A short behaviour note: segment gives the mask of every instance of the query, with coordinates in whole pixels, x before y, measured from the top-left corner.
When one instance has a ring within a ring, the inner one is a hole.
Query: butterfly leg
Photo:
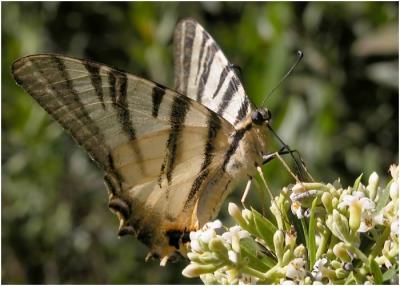
[[[250,190],[252,183],[252,177],[249,176],[249,178],[245,188],[245,190],[241,199],[241,204],[242,202],[243,207],[245,207],[245,204],[244,203],[247,196]]]
[[[261,167],[259,166],[257,166],[257,170],[266,189],[270,197],[272,206],[271,205],[271,210],[272,212],[276,217],[278,223],[279,229],[283,229],[283,223],[285,219],[284,220],[285,217],[278,206],[270,189],[267,183],[265,178]],[[274,212],[272,209],[273,206],[276,211]]]
[[[298,176],[293,173],[289,167],[286,162],[281,156],[282,155],[291,154],[293,157],[293,153],[299,154],[297,150],[287,150],[285,146],[284,146],[277,152],[276,152],[269,154],[263,156],[263,164],[265,164],[269,162],[275,158],[278,158],[284,166],[288,171],[291,176],[298,182],[303,181],[307,181],[305,174],[306,174],[311,181],[315,181],[314,179],[308,171],[303,161],[300,156],[301,164],[302,168],[301,169],[297,160],[295,160],[298,173],[301,179],[301,181],[298,177]]]
[[[271,161],[275,158],[278,158],[288,170],[290,174],[296,178],[298,178],[291,171],[287,166],[286,162],[284,162],[283,158],[279,155],[285,155],[289,154],[293,157],[296,167],[298,173],[302,181],[307,181],[306,176],[312,181],[316,181],[314,179],[308,171],[303,160],[300,155],[300,153],[296,150],[287,149],[288,146],[284,146],[277,152],[276,152],[269,154],[263,156],[263,164],[265,164]],[[293,156],[293,154],[297,154],[298,161],[294,156]]]

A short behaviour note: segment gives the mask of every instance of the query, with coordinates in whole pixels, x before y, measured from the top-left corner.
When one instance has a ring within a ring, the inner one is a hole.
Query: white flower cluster
[[[352,187],[342,188],[338,180],[332,184],[312,183],[298,183],[291,187],[284,187],[271,205],[272,221],[265,217],[253,209],[241,209],[231,202],[227,209],[238,225],[226,229],[219,220],[208,223],[200,230],[190,234],[191,241],[188,256],[191,262],[183,271],[185,277],[200,277],[205,284],[280,284],[284,285],[301,284],[369,284],[398,283],[399,247],[399,167],[393,166],[389,169],[393,179],[384,188],[379,185],[379,176],[375,173],[371,174],[366,186],[361,183],[361,176],[357,179]]]
[[[399,167],[394,165],[389,169],[393,179],[385,188],[379,187],[379,176],[375,172],[370,175],[367,187],[361,183],[361,177],[357,179],[353,187],[343,189],[338,181],[333,184],[305,183],[299,183],[294,186],[290,195],[291,203],[290,209],[297,218],[304,219],[310,211],[312,201],[317,198],[322,202],[323,210],[316,211],[315,243],[317,248],[316,255],[319,259],[315,263],[311,273],[314,282],[323,282],[336,284],[369,282],[374,283],[382,283],[382,277],[382,272],[393,268],[394,264],[398,265],[398,244],[399,226],[398,222],[399,212],[398,206],[399,202]],[[369,274],[364,275],[353,275],[355,264]],[[360,248],[362,242],[371,244],[368,249]],[[394,275],[392,279],[398,281],[398,275]],[[333,239],[329,237],[333,234]],[[376,261],[376,265],[371,260]]]
[[[250,234],[246,230],[242,230],[239,226],[234,226],[225,231],[219,219],[206,224],[201,230],[190,233],[190,242],[191,251],[187,254],[192,263],[183,270],[182,274],[187,277],[199,277],[207,284],[213,284],[217,283],[230,284],[253,284],[258,280],[252,276],[242,273],[241,268],[245,266],[245,262],[241,260],[241,254],[240,241],[245,238],[249,238]]]

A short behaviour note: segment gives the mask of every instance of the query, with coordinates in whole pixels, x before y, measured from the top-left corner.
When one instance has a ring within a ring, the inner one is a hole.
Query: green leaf
[[[382,278],[383,282],[388,281],[394,277],[398,272],[398,267],[392,267],[389,269],[384,273],[383,274]]]
[[[309,266],[310,270],[312,269],[314,264],[315,264],[316,258],[316,251],[315,230],[316,221],[315,216],[315,211],[318,199],[318,197],[315,197],[312,203],[311,210],[311,212],[309,221],[308,242],[308,250],[309,262],[310,260]]]
[[[307,226],[304,218],[302,218],[300,219],[301,223],[303,232],[305,240],[306,247],[308,250],[309,246],[309,238]]]
[[[353,186],[353,190],[356,191],[357,191],[360,183],[363,176],[363,172],[355,181]]]
[[[375,284],[382,284],[383,282],[383,277],[382,273],[378,264],[374,259],[370,259],[370,268],[373,275]]]
[[[271,249],[274,249],[273,238],[274,233],[278,230],[276,226],[270,221],[265,217],[263,216],[254,209],[252,207],[251,211],[252,210],[254,221],[258,234],[265,242],[267,246]]]
[[[248,265],[253,268],[264,273],[276,265],[277,261],[273,258],[268,256],[267,255],[261,245],[257,244],[253,239],[250,238],[240,239],[241,252],[242,256],[248,259]]]

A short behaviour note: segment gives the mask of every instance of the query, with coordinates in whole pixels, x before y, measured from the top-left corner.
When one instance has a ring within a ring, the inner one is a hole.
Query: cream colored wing
[[[212,37],[206,32],[202,26],[192,19],[187,19],[180,22],[177,26],[174,37],[175,61],[175,87],[177,91],[203,104],[224,118],[233,125],[237,123],[249,115],[254,108],[251,103],[244,90],[243,86],[234,69],[225,56]]]
[[[229,176],[220,169],[229,149],[228,137],[234,130],[230,124],[211,110],[185,96],[179,94],[160,85],[97,63],[55,55],[33,55],[17,60],[11,68],[16,80],[54,119],[58,121],[89,154],[92,159],[105,171],[105,181],[109,190],[110,208],[116,212],[120,219],[120,235],[133,234],[150,247],[152,253],[157,256],[167,256],[176,251],[184,252],[180,244],[186,240],[188,232],[199,227],[218,212],[222,199],[231,189]],[[199,204],[204,211],[198,215]],[[203,192],[215,192],[205,196]]]

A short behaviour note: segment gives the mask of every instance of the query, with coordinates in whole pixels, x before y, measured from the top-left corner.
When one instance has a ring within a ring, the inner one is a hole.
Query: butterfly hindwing
[[[151,248],[154,253],[162,256],[171,253],[177,246],[176,235],[195,229],[212,217],[219,208],[220,201],[216,200],[214,196],[224,195],[230,187],[230,178],[221,172],[221,165],[229,144],[228,136],[234,131],[233,126],[215,113],[199,103],[160,85],[97,63],[56,55],[33,55],[17,60],[12,67],[15,79],[54,119],[58,121],[89,154],[94,161],[105,171],[105,180],[110,196],[110,208],[117,212],[120,219],[120,234],[133,233]],[[213,195],[200,196],[211,183],[218,188]],[[200,204],[210,206],[207,211],[200,214],[195,213]]]
[[[177,91],[203,104],[224,118],[233,125],[245,118],[254,108],[245,93],[243,86],[235,72],[234,68],[228,61],[225,56],[212,37],[196,22],[190,19],[187,19],[180,22],[175,31],[174,39],[175,83],[175,87]]]

